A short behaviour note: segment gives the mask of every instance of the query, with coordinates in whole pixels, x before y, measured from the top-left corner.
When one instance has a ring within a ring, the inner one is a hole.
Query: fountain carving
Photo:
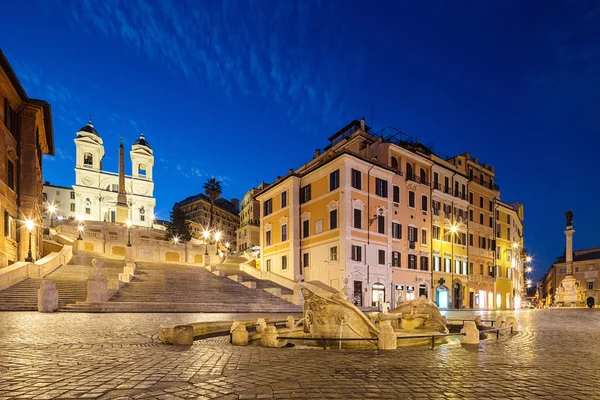
[[[431,334],[448,333],[446,321],[432,301],[423,297],[416,300],[406,301],[389,314],[379,313],[375,315],[378,325],[373,322],[359,309],[348,301],[344,293],[315,282],[309,282],[301,289],[304,296],[304,332],[309,333],[314,339],[333,339],[337,338],[348,339],[375,339],[381,335],[383,326],[392,324],[396,337],[404,336],[423,335],[428,339],[424,341],[429,343]],[[366,341],[339,341],[339,348],[376,348],[376,342]],[[398,347],[423,343],[424,339],[417,338],[398,341]]]
[[[390,313],[393,314],[400,314],[401,316],[399,328],[409,330],[422,330],[435,331],[439,333],[448,333],[446,318],[441,315],[438,308],[434,302],[423,295],[417,299],[405,301]]]
[[[377,337],[379,330],[371,320],[355,306],[346,300],[344,295],[326,286],[313,283],[301,288],[304,299],[304,322],[305,332],[309,333],[314,338],[373,338]],[[373,343],[358,341],[356,342],[345,342],[342,347],[376,347]]]

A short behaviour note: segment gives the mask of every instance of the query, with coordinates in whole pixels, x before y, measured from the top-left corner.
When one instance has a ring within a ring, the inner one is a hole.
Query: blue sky
[[[129,144],[143,132],[154,149],[157,213],[165,220],[174,202],[201,191],[207,177],[215,176],[223,182],[225,198],[240,197],[259,181],[270,181],[310,159],[315,149],[327,145],[326,138],[353,119],[363,116],[377,130],[391,124],[449,156],[466,151],[496,167],[503,200],[524,202],[526,247],[535,257],[536,276],[540,276],[564,248],[564,212],[571,207],[575,213],[575,248],[598,246],[598,148],[600,144],[600,4],[592,1],[472,1],[376,2],[328,1],[207,1],[89,0],[5,3],[0,18],[0,44],[29,95],[48,100],[53,106],[56,156],[44,158],[45,179],[60,185],[73,184],[74,134],[91,116],[106,145],[105,169],[116,170],[119,131]]]

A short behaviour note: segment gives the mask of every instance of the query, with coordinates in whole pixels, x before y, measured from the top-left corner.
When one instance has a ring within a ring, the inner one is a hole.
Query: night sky
[[[574,248],[599,246],[598,153],[600,142],[600,3],[592,1],[479,1],[387,2],[315,1],[193,1],[49,0],[3,2],[0,18],[0,45],[29,96],[49,100],[53,110],[56,156],[44,158],[44,179],[61,186],[74,184],[74,134],[91,117],[105,144],[104,169],[117,171],[119,131],[128,146],[143,132],[155,152],[155,193],[158,217],[166,220],[174,202],[202,191],[204,181],[213,175],[223,182],[223,197],[239,197],[262,180],[269,182],[309,160],[317,148],[326,146],[328,137],[353,119],[364,117],[376,131],[390,124],[449,156],[467,151],[495,167],[503,201],[525,203],[525,248],[533,255],[535,278],[540,277],[564,248],[564,212],[572,208],[575,214]]]

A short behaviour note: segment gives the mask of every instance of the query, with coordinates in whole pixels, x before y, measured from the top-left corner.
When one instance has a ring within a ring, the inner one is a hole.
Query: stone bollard
[[[266,322],[264,318],[259,318],[257,321],[256,326],[256,330],[257,332],[262,334],[265,329],[267,326]]]
[[[506,325],[508,326],[512,325],[513,327],[513,332],[519,331],[518,330],[518,323],[517,319],[513,316],[509,316],[506,320]]]
[[[179,325],[174,327],[173,332],[173,345],[185,345],[189,346],[193,344],[193,325]]]
[[[393,350],[397,349],[397,338],[393,328],[389,322],[391,321],[385,321],[381,325],[380,332],[378,336],[378,343],[377,345],[379,350]]]
[[[246,326],[243,324],[238,324],[233,330],[231,333],[232,337],[232,343],[233,345],[242,346],[248,345],[249,339],[249,335]]]
[[[483,325],[482,321],[482,317],[481,316],[477,316],[474,321],[476,326],[480,329],[482,329]]]
[[[275,326],[267,326],[262,333],[261,338],[261,345],[264,347],[279,347],[279,342],[277,338],[278,335],[277,330]]]
[[[496,319],[495,327],[498,328],[504,328],[508,326],[506,322],[506,317],[502,316]],[[504,330],[499,331],[500,335],[505,335],[510,332],[509,331],[508,329],[504,329]]]
[[[463,327],[460,332],[466,334],[461,337],[461,344],[479,344],[480,339],[479,336],[479,331],[475,322],[473,321],[465,321]]]
[[[87,284],[87,302],[106,302],[108,299],[108,290],[107,279],[102,273],[103,260],[97,259],[93,259],[92,264],[94,267],[94,271],[90,275]]]
[[[286,327],[289,329],[294,329],[295,325],[294,317],[292,316],[288,316],[286,319]]]
[[[166,344],[172,344],[173,342],[173,336],[174,328],[172,327],[166,327],[160,326],[159,328],[158,339],[162,342]]]
[[[58,308],[58,294],[55,282],[47,280],[43,280],[38,291],[38,312],[55,312]]]

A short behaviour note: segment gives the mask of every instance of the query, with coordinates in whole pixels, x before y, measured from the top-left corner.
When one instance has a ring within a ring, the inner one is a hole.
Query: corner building
[[[373,136],[364,122],[355,120],[328,139],[330,143],[322,152],[318,149],[310,162],[280,178],[256,196],[260,204],[260,269],[293,279],[301,275],[308,281],[319,281],[345,293],[358,306],[377,306],[386,301],[393,307],[401,302],[424,295],[436,301],[441,308],[468,309],[510,308],[514,306],[513,274],[507,271],[499,283],[501,297],[496,296],[494,210],[500,192],[493,182],[494,168],[479,164],[466,153],[452,158],[441,158],[414,139],[392,128],[387,128]]]
[[[27,259],[30,247],[33,260],[40,259],[42,252],[42,229],[43,211],[42,174],[43,154],[54,155],[54,144],[51,107],[46,101],[29,98],[4,55],[0,49],[0,135],[0,226],[0,268]],[[26,219],[33,221],[34,225],[30,236],[25,224]]]

